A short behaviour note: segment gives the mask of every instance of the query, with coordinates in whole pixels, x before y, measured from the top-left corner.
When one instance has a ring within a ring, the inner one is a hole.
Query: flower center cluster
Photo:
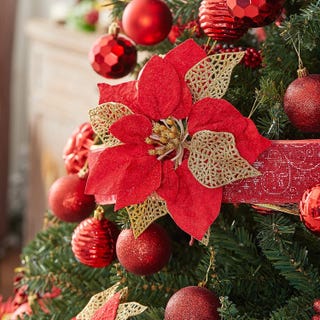
[[[145,140],[147,144],[154,145],[155,148],[149,150],[149,154],[157,156],[157,160],[161,160],[167,156],[171,155],[171,153],[175,152],[174,156],[171,160],[176,162],[177,165],[180,165],[182,161],[183,153],[184,146],[183,145],[188,135],[182,121],[174,118],[170,117],[166,119],[162,119],[157,122],[153,122],[152,134]]]

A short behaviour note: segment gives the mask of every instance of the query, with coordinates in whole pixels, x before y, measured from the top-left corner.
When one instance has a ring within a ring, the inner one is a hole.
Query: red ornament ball
[[[149,275],[160,271],[167,263],[171,255],[171,246],[170,239],[166,231],[159,224],[152,224],[137,238],[134,237],[132,229],[125,229],[121,231],[116,244],[116,254],[121,265],[128,271],[137,275]]]
[[[313,304],[313,308],[315,312],[320,314],[320,299],[316,299]]]
[[[84,167],[87,160],[88,154],[90,148],[93,144],[94,138],[94,132],[92,128],[90,123],[87,122],[82,124],[73,132],[71,137],[68,140],[64,148],[63,153],[63,157],[65,165],[66,170],[68,174],[73,174],[77,173]]]
[[[172,15],[170,10],[165,2],[161,0],[132,0],[125,8],[123,12],[122,25],[124,31],[132,40],[141,45],[154,45],[164,40],[168,35],[172,26]]]
[[[129,40],[123,37],[111,34],[107,34],[109,35],[104,35],[97,39],[89,52],[89,60],[94,71],[100,75],[106,78],[115,79],[123,77],[129,74],[134,68],[136,64],[137,60],[137,51],[133,43]]]
[[[82,263],[90,267],[99,268],[105,267],[111,264],[115,257],[116,240],[119,233],[114,223],[104,218],[89,217],[81,222],[74,231],[71,243],[73,252],[76,258]]]
[[[316,316],[315,314],[312,318],[312,320],[320,320],[320,316],[318,313]]]
[[[316,186],[308,190],[304,193],[299,205],[300,211],[300,217],[308,229],[319,235],[320,235],[320,185],[316,185]]]
[[[227,0],[226,2],[232,16],[241,21],[242,21],[250,27],[259,27],[267,25],[276,20],[276,18],[280,15],[283,8],[284,0],[245,0],[247,1],[239,0]]]
[[[50,188],[48,198],[49,207],[55,216],[62,220],[66,222],[78,222],[89,216],[95,208],[95,200],[94,196],[85,194],[86,178],[80,178],[78,175],[74,174],[61,177],[54,182]]]
[[[284,110],[292,124],[297,128],[303,132],[307,132],[320,133],[320,74],[311,74],[303,73],[299,77],[290,84],[287,89],[284,96]]]
[[[165,316],[164,320],[186,320],[184,319],[193,320],[216,320],[221,319],[217,310],[220,306],[220,303],[218,298],[214,293],[207,289],[202,287],[194,286],[190,286],[181,289],[174,294],[169,300],[166,307],[165,312]]]
[[[236,21],[234,17],[230,13],[228,8],[226,2],[218,0],[202,0],[199,10],[199,17],[200,25],[206,35],[207,35],[215,40],[222,41],[231,41],[236,40],[240,38],[247,32],[248,28],[242,21]]]

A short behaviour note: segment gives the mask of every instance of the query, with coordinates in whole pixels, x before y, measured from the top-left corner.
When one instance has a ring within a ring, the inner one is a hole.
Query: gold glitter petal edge
[[[101,104],[96,107],[89,110],[89,119],[94,131],[99,137],[106,146],[110,147],[115,146],[120,144],[120,141],[111,134],[109,133],[109,129],[112,124],[124,116],[129,115],[133,113],[128,107],[120,103],[109,102],[107,103]]]
[[[241,52],[224,53],[207,56],[191,68],[185,75],[185,80],[192,94],[194,103],[206,97],[215,98],[222,98],[228,89],[233,68],[241,61],[246,51]]]
[[[141,234],[155,221],[159,218],[167,214],[168,210],[165,201],[161,199],[156,195],[152,195],[147,198],[143,203],[130,206],[126,207],[127,213],[128,211],[130,221],[134,236],[136,239]]]
[[[201,243],[206,246],[208,246],[210,238],[210,228],[209,228],[205,235],[203,237],[200,242]]]
[[[147,308],[147,307],[140,304],[136,302],[127,302],[129,303],[124,303],[120,304],[117,311],[117,315],[115,320],[126,320],[131,317],[138,315],[144,312]]]
[[[226,132],[215,132],[206,130],[196,132],[192,138],[189,148],[190,154],[188,161],[188,166],[193,175],[198,182],[208,188],[218,188],[238,180],[254,177],[260,175],[260,172],[250,165],[245,159],[241,157],[236,147],[235,140],[233,134]]]

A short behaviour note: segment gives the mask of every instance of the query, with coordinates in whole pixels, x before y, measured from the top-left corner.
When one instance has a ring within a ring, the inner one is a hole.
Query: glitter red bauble
[[[129,40],[123,37],[111,34],[107,34],[102,36],[96,40],[89,52],[89,60],[93,69],[100,75],[106,78],[115,79],[123,77],[129,74],[134,68],[136,64],[137,60],[137,51],[133,43]]]
[[[315,312],[320,314],[320,299],[316,299],[313,304],[313,308]]]
[[[134,274],[141,275],[147,275],[155,273],[161,270],[167,263],[171,255],[171,246],[170,239],[166,231],[158,224],[151,224],[138,238],[134,238],[132,229],[124,229],[119,235],[116,246],[116,253],[120,263],[126,270]]]
[[[55,216],[64,221],[69,222],[78,222],[89,216],[95,208],[95,200],[94,196],[85,194],[86,178],[80,178],[77,174],[70,175],[61,177],[54,182],[50,188],[48,198],[49,207]]]
[[[240,38],[247,32],[248,28],[242,21],[236,21],[234,17],[230,14],[229,10],[225,1],[215,0],[202,0],[199,10],[199,19],[201,27],[205,33],[207,35],[215,40],[222,41],[231,41],[236,40]]]
[[[258,27],[267,25],[276,20],[276,18],[280,15],[283,8],[284,0],[226,0],[229,9],[232,16],[236,18],[236,20],[243,21],[250,27]]]
[[[319,235],[320,235],[320,185],[316,185],[316,186],[308,190],[304,193],[299,205],[300,211],[300,215],[301,219],[304,223],[308,229]]]
[[[194,286],[190,286],[181,289],[174,294],[169,300],[166,307],[165,312],[165,316],[164,320],[186,320],[184,319],[193,320],[216,320],[220,319],[217,309],[221,306],[218,297],[214,293],[207,289],[202,287]]]
[[[84,166],[87,160],[88,154],[90,148],[93,144],[94,138],[94,132],[92,128],[91,124],[86,122],[82,124],[73,132],[71,136],[68,140],[64,148],[63,153],[63,157],[65,165],[66,170],[68,174],[78,173]]]
[[[318,315],[314,315],[311,320],[320,320],[320,315],[316,314]]]
[[[320,74],[312,74],[299,77],[290,84],[287,89],[284,96],[284,110],[292,124],[297,128],[303,132],[311,132],[316,133],[320,132]]]
[[[94,217],[90,217],[81,222],[74,231],[71,244],[72,246],[72,250],[76,258],[82,263],[90,267],[99,268],[105,267],[111,264],[115,257],[115,253],[116,239],[119,233],[114,223],[104,218],[98,219]]]
[[[133,0],[124,8],[122,19],[122,26],[125,34],[138,44],[143,45],[154,45],[164,40],[168,35],[172,26],[172,15],[170,10],[165,2],[161,0]]]

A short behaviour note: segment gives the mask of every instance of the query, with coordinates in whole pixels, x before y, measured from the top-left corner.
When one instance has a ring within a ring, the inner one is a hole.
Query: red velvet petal
[[[181,97],[181,92],[179,76],[171,64],[167,63],[161,58],[157,56],[153,56],[145,66],[140,76],[138,84],[138,103],[136,111],[138,113],[144,114],[151,119],[156,120],[166,118],[173,114],[175,108],[179,105]]]
[[[170,199],[174,202],[177,195],[177,194],[179,186],[179,179],[174,169],[174,163],[170,160],[166,160],[168,161],[164,161],[162,169],[162,178],[161,185],[157,191],[158,195],[164,199]]]
[[[165,198],[169,212],[175,222],[180,228],[193,237],[199,240],[201,240],[211,225],[217,217],[219,213],[222,199],[222,188],[211,189],[205,187],[198,183],[190,172],[187,166],[187,162],[186,159],[176,171],[177,176],[179,179],[179,189],[176,197],[167,197]]]
[[[220,132],[229,132],[233,134],[235,138],[237,148],[241,156],[246,159],[249,163],[253,163],[261,152],[268,148],[271,145],[269,140],[260,135],[254,124],[250,119],[246,118],[231,104],[225,100],[219,99],[205,98],[194,104],[189,116],[188,126],[189,134],[192,136],[195,132],[203,130],[208,130]]]
[[[109,130],[111,133],[113,135],[121,141],[125,143],[144,143],[145,139],[152,134],[152,125],[149,119],[142,115],[136,114],[125,116],[121,118],[112,125]]]
[[[101,307],[95,312],[91,319],[92,320],[115,320],[117,315],[117,312],[120,301],[120,292],[118,292],[112,297]]]
[[[117,210],[127,206],[144,202],[146,198],[158,189],[161,183],[162,167],[161,161],[157,160],[155,156],[147,156],[136,158],[131,160],[130,165],[128,166],[119,186],[119,190],[116,201],[115,210]]]

